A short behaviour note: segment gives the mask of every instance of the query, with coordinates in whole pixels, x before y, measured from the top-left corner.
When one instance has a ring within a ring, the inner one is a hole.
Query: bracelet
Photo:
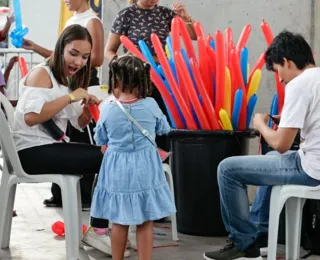
[[[73,94],[69,93],[68,95],[70,99],[70,103],[73,103],[75,100],[75,96]]]
[[[193,23],[193,21],[191,17],[189,17],[189,20],[188,18],[186,22],[185,20],[185,24],[188,25],[192,25]]]

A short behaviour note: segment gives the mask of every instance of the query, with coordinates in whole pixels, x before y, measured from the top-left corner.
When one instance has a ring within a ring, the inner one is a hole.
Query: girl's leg
[[[153,239],[153,221],[149,221],[137,226],[137,231],[136,236],[139,260],[150,260],[152,259]]]
[[[128,234],[128,230],[129,226],[127,226],[116,224],[113,223],[112,227],[111,236],[112,255],[112,259],[115,260],[122,260],[124,259],[124,255],[126,248]]]

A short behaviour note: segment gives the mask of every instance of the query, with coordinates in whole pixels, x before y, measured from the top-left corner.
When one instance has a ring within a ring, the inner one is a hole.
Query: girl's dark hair
[[[72,25],[64,29],[57,41],[53,55],[49,59],[47,63],[51,70],[54,76],[58,83],[67,86],[72,90],[79,88],[87,89],[89,84],[91,68],[91,60],[89,56],[86,66],[82,68],[71,78],[66,78],[64,71],[64,52],[65,46],[73,41],[78,40],[85,40],[90,43],[92,49],[92,39],[89,32],[86,28],[79,25]]]
[[[109,67],[109,93],[110,95],[117,86],[117,80],[121,81],[122,93],[128,91],[136,94],[138,98],[144,98],[151,94],[152,87],[150,77],[150,65],[144,62],[137,57],[130,55],[126,55],[110,62]]]
[[[288,31],[284,31],[277,35],[274,39],[271,45],[267,50],[265,55],[266,67],[267,69],[273,71],[273,64],[278,64],[282,66],[284,65],[284,58],[295,63],[296,67],[301,70],[305,68],[306,66],[311,65],[315,65],[315,63],[310,45],[306,41],[300,34],[294,34]]]

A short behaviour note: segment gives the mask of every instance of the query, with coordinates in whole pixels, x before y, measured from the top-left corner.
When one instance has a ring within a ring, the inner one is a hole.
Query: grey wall
[[[320,14],[315,10],[320,10],[320,0],[247,0],[182,0],[194,20],[200,21],[204,27],[206,34],[214,34],[217,29],[224,31],[228,27],[232,27],[234,34],[234,38],[238,39],[242,29],[247,24],[252,24],[252,32],[247,46],[249,50],[249,60],[252,68],[260,54],[266,49],[266,43],[260,28],[261,20],[265,19],[270,25],[274,34],[278,34],[281,30],[286,29],[301,33],[310,42],[312,46],[319,46],[320,42],[320,34],[314,31],[320,26]],[[268,111],[275,88],[274,78],[273,74],[264,70],[262,76],[262,80],[258,94],[259,99],[256,111],[264,112]],[[104,0],[104,24],[107,36],[112,22],[118,10],[126,6],[127,0]],[[174,0],[161,0],[160,5],[170,6]],[[257,153],[255,142],[253,142],[250,149],[251,153]],[[317,48],[314,48],[317,56]]]

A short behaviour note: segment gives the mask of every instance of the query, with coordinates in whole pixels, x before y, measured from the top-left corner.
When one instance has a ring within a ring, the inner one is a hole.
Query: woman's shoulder
[[[29,73],[26,77],[24,81],[24,85],[27,86],[37,87],[42,88],[53,88],[51,78],[47,67],[41,66],[35,68],[31,71]]]
[[[127,7],[126,7],[121,10],[118,12],[118,16],[125,16],[129,15],[133,16],[134,14],[134,6],[132,5]]]

